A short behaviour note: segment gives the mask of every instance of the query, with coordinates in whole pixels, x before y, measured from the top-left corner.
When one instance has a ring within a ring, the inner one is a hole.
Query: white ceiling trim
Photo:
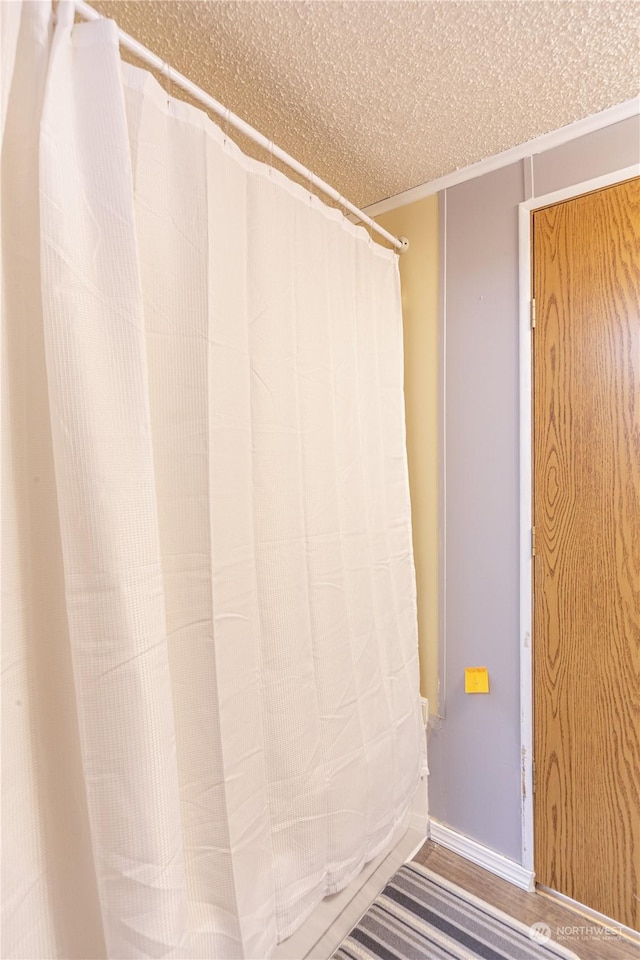
[[[540,153],[621,121],[640,115],[640,96],[626,101],[542,135],[477,162],[363,208],[364,212],[373,217],[425,198],[448,188],[498,169],[524,158]]]

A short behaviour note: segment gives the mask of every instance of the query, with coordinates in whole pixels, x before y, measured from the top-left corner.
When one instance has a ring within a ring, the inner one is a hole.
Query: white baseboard
[[[527,891],[535,890],[534,879],[534,873],[511,859],[435,820],[430,818],[429,831],[429,836],[432,841],[441,845],[479,866]]]

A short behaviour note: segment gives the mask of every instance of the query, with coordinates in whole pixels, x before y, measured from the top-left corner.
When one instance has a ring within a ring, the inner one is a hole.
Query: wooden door
[[[536,303],[533,356],[534,570],[534,815],[536,880],[630,927],[640,929],[640,179],[635,179],[533,212],[533,290]]]

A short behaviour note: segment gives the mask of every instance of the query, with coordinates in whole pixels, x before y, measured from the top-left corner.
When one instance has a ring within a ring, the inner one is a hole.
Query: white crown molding
[[[515,861],[499,853],[437,821],[430,819],[429,836],[432,841],[441,845],[481,867],[525,890],[534,891],[534,874],[532,870],[527,869]]]
[[[521,144],[435,179],[363,208],[368,215],[374,217],[389,211],[428,197],[445,189],[493,171],[517,161],[561,145],[577,138],[640,114],[640,97],[636,97],[624,102],[540,136]]]

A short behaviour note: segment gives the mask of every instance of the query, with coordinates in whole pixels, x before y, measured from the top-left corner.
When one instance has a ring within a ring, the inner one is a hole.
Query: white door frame
[[[640,175],[640,163],[539,197],[534,197],[519,204],[519,345],[520,457],[520,659],[521,723],[521,768],[522,866],[534,872],[534,824],[532,787],[533,727],[532,626],[532,558],[531,554],[532,520],[532,462],[531,299],[531,250],[530,215],[532,210],[560,202]]]

